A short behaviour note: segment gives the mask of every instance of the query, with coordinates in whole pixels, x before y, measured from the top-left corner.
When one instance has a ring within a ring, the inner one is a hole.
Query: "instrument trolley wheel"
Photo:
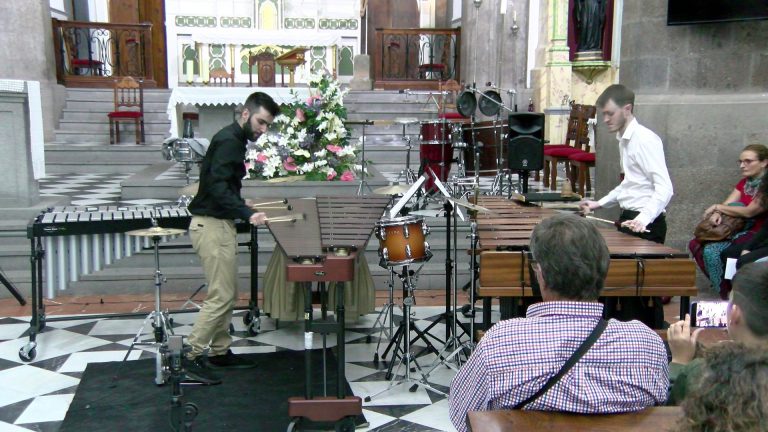
[[[255,336],[259,334],[260,330],[260,319],[256,318],[248,324],[247,331],[247,332],[249,336]]]
[[[234,334],[235,333],[235,329],[233,324],[231,323],[230,322],[228,330],[230,335]]]
[[[196,404],[192,403],[193,402],[189,402],[184,405],[184,412],[185,418],[188,422],[189,421],[193,420],[198,414],[199,413],[199,409]]]
[[[29,342],[19,349],[19,358],[24,362],[29,362],[33,360],[36,356],[36,342]]]
[[[376,367],[378,367],[379,361],[379,357],[378,352],[376,353],[374,353],[373,362]]]
[[[243,316],[243,321],[244,325],[248,326],[250,325],[252,320],[253,320],[253,316],[251,311],[247,311]]]
[[[348,416],[336,422],[335,427],[335,432],[354,432],[356,426],[355,423],[355,417],[351,416]]]
[[[294,417],[290,423],[289,424],[286,431],[289,432],[299,432],[301,429],[301,424],[302,418],[300,417]]]

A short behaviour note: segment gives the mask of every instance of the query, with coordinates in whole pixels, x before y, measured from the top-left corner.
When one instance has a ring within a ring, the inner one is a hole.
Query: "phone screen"
[[[691,327],[727,327],[727,306],[728,302],[724,301],[701,301],[692,303],[690,317],[691,315]]]

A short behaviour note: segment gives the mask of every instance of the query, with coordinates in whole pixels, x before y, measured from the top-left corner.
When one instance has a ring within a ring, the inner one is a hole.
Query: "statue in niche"
[[[577,51],[581,52],[586,51],[600,51],[602,47],[603,31],[605,23],[605,18],[606,0],[575,0],[574,7],[574,13],[577,36]]]

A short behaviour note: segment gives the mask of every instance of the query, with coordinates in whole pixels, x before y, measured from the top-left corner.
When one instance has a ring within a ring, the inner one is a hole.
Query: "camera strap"
[[[608,321],[601,318],[590,334],[564,364],[561,368],[558,373],[553,376],[534,394],[528,398],[514,406],[513,409],[523,409],[523,408],[543,395],[561,379],[583,356],[594,344],[599,338],[607,326]]]

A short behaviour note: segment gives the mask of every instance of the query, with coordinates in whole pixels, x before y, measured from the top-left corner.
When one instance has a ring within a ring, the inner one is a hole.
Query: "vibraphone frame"
[[[150,216],[154,217],[160,227],[188,229],[191,217],[186,208],[170,209],[164,205],[154,209],[144,210],[144,206],[135,207],[119,207],[126,210],[114,210],[110,206],[108,211],[113,215],[119,211],[121,219],[105,219],[97,215],[107,212],[107,207],[68,207],[53,209],[40,213],[27,227],[27,237],[30,241],[31,299],[31,311],[29,341],[19,349],[19,358],[25,362],[32,361],[36,357],[37,335],[44,329],[47,322],[124,317],[135,317],[146,316],[145,312],[80,315],[60,317],[47,317],[43,301],[44,291],[43,265],[45,256],[43,237],[122,233],[132,230],[148,228],[152,226]],[[237,310],[247,310],[244,320],[251,334],[258,332],[260,313],[258,305],[258,239],[257,228],[246,222],[237,223],[237,233],[250,233],[249,242],[241,242],[237,246],[248,246],[251,251],[250,263],[251,267],[250,297],[248,307],[236,307]],[[48,217],[55,210],[59,210],[62,214],[69,213],[58,221]],[[189,313],[197,310],[172,310],[168,313]],[[165,244],[164,249],[190,247],[186,246],[172,247]],[[131,211],[136,208],[143,210]]]

